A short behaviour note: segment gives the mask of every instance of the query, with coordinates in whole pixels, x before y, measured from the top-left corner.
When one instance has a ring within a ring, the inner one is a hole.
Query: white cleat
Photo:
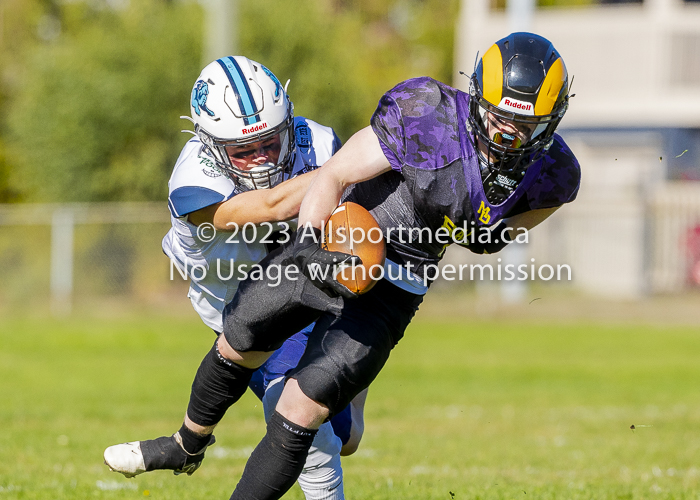
[[[131,478],[146,471],[144,460],[139,441],[135,441],[111,446],[106,449],[104,453],[104,463],[108,466],[111,471],[121,473],[127,478]]]
[[[120,473],[129,478],[148,471],[157,470],[172,470],[175,475],[183,474],[192,475],[200,466],[207,448],[215,443],[215,437],[211,434],[208,444],[196,453],[192,454],[185,451],[179,431],[171,436],[164,436],[151,440],[131,442],[111,446],[104,451],[104,462],[112,471]]]

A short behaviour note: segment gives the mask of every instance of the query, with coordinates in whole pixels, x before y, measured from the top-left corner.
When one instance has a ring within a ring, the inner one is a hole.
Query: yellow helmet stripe
[[[552,65],[546,75],[535,104],[535,115],[539,116],[551,114],[553,108],[565,82],[566,69],[560,56]]]
[[[502,57],[499,46],[494,43],[489,49],[482,58],[483,93],[483,97],[494,106],[498,106],[502,98],[503,80],[503,68]]]

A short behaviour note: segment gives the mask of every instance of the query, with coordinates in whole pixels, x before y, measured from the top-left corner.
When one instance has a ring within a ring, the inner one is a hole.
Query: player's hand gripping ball
[[[362,264],[340,268],[335,277],[336,281],[348,288],[352,293],[363,294],[370,290],[382,276],[386,252],[386,248],[382,231],[370,212],[358,204],[351,202],[345,202],[336,208],[326,223],[322,248],[329,251],[341,252],[360,257]]]

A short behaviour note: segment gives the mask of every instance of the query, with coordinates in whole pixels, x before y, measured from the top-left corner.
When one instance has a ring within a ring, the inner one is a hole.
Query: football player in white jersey
[[[230,56],[217,60],[205,67],[194,85],[191,96],[191,120],[194,124],[194,137],[183,147],[169,182],[169,205],[172,227],[163,240],[163,250],[182,273],[186,273],[190,280],[189,298],[205,324],[218,333],[223,332],[222,311],[235,294],[240,280],[255,270],[255,265],[277,245],[288,241],[296,225],[291,219],[297,216],[302,199],[315,174],[314,170],[328,160],[340,147],[340,141],[332,129],[302,117],[293,117],[293,106],[278,78],[263,65],[241,56]],[[195,418],[212,425],[195,424],[189,410],[181,429],[172,436],[111,446],[104,453],[105,462],[112,470],[130,477],[151,470],[168,469],[191,475],[200,465],[207,447],[214,443],[213,430],[224,411],[212,418]],[[334,433],[329,422],[315,440],[299,482],[308,500],[344,498],[339,454],[344,443]],[[352,412],[355,421],[346,450],[356,448],[362,433],[363,394]],[[257,365],[246,367],[231,362],[220,354],[215,344],[211,352],[217,370],[255,372]],[[273,411],[282,386],[268,392],[263,400],[267,416]],[[264,386],[271,388],[283,379],[279,378]],[[229,389],[223,384],[219,396]]]

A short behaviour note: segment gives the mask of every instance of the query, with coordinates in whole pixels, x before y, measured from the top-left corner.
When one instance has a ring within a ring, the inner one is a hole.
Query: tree
[[[156,0],[144,0],[130,3],[125,10],[99,9],[87,4],[61,4],[61,34],[56,39],[37,46],[30,52],[19,80],[21,84],[14,89],[6,122],[8,157],[14,166],[11,180],[29,201],[79,201],[163,199],[167,194],[167,180],[180,148],[186,139],[178,132],[183,126],[177,116],[189,114],[189,90],[199,71],[201,48],[201,11],[195,4],[170,3]]]
[[[242,53],[263,63],[274,71],[283,83],[291,78],[289,90],[297,113],[334,127],[344,141],[354,132],[367,125],[381,95],[399,82],[410,77],[428,75],[449,83],[452,71],[452,50],[454,25],[458,4],[457,0],[400,0],[396,2],[369,0],[319,0],[304,3],[301,9],[298,3],[283,0],[260,0],[241,4],[243,23],[240,29]]]
[[[68,2],[32,0],[41,6],[35,22],[42,37],[26,40],[22,47],[22,64],[14,66],[11,84],[6,86],[5,125],[0,142],[0,198],[4,184],[30,201],[164,200],[167,194],[167,180],[185,139],[178,130],[189,125],[178,120],[179,115],[189,115],[190,89],[204,63],[202,59],[202,13],[196,2],[169,2],[164,0]],[[428,75],[449,83],[451,77],[453,27],[458,0],[315,0],[301,3],[284,0],[241,0],[239,26],[241,53],[266,65],[284,82],[291,79],[289,90],[297,113],[335,128],[342,140],[367,125],[381,95],[395,84],[409,77]],[[5,144],[6,168],[2,162],[2,139]],[[126,4],[122,11],[108,6]]]
[[[3,0],[0,4],[0,117],[6,116],[7,104],[11,102],[12,96],[10,90],[13,84],[17,84],[17,74],[23,60],[23,52],[24,48],[37,40],[38,34],[36,29],[49,6],[45,0]],[[0,127],[0,203],[16,201],[20,198],[18,190],[11,184],[10,173],[13,165],[7,159],[4,135]]]

